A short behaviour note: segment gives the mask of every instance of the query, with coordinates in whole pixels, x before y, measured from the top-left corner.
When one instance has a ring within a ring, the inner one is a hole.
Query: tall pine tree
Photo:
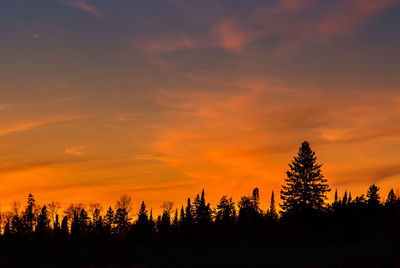
[[[327,181],[321,173],[321,164],[317,163],[317,158],[310,146],[309,142],[304,141],[301,146],[297,155],[289,166],[289,170],[287,172],[287,177],[285,180],[285,185],[282,186],[281,193],[282,204],[281,205],[283,212],[294,212],[306,209],[319,209],[323,208],[325,202],[327,192],[330,191]]]

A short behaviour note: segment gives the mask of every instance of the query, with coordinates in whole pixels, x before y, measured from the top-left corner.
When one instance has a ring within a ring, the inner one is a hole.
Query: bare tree
[[[164,212],[166,212],[169,216],[170,214],[170,213],[173,207],[174,203],[169,201],[165,201],[161,206],[161,207],[163,211]]]
[[[71,204],[64,210],[64,214],[67,216],[68,220],[71,220],[74,216],[75,215],[80,213],[83,208],[84,210],[85,206],[83,203],[78,203],[76,204]]]
[[[127,194],[122,194],[120,198],[116,203],[116,209],[125,209],[126,212],[129,213],[131,212],[133,208],[132,203],[131,196],[130,196]]]
[[[18,201],[13,201],[11,204],[11,211],[12,211],[14,215],[18,216],[20,211],[21,203]]]
[[[101,204],[97,202],[93,202],[95,203],[90,203],[89,206],[90,211],[88,212],[90,212],[93,219],[97,218],[96,217],[96,210],[99,214],[100,215],[101,213],[103,208]]]
[[[61,208],[61,206],[60,202],[56,201],[53,201],[47,205],[47,209],[51,218],[53,225],[55,221],[55,216]]]

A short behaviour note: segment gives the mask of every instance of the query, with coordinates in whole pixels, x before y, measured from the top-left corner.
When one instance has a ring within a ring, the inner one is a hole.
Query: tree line
[[[0,238],[0,245],[6,252],[15,246],[24,248],[35,247],[52,251],[58,248],[82,261],[80,251],[87,252],[86,256],[92,255],[111,258],[113,262],[117,261],[132,263],[128,256],[136,252],[136,259],[133,263],[147,263],[152,252],[161,252],[183,247],[187,242],[207,246],[224,245],[225,249],[242,241],[251,241],[270,248],[286,248],[302,244],[319,245],[328,241],[331,245],[364,241],[382,242],[391,244],[393,239],[400,238],[400,199],[391,188],[385,200],[381,197],[380,188],[374,184],[370,186],[366,194],[354,197],[346,190],[341,198],[336,190],[333,203],[327,203],[327,193],[331,190],[321,171],[321,164],[317,162],[317,158],[309,143],[305,140],[301,145],[297,154],[290,163],[280,193],[281,203],[278,208],[275,202],[274,192],[272,192],[268,210],[264,211],[260,208],[259,188],[255,188],[250,195],[242,196],[236,204],[232,197],[222,196],[214,209],[206,200],[204,190],[193,199],[188,198],[185,205],[173,210],[173,202],[164,202],[162,206],[162,214],[154,218],[152,210],[147,208],[144,200],[137,212],[133,212],[131,198],[127,195],[121,196],[114,208],[110,206],[103,212],[100,204],[92,203],[88,207],[81,204],[72,204],[64,210],[61,218],[61,203],[55,202],[39,207],[33,195],[29,194],[25,208],[21,211],[15,202],[12,212],[2,213],[2,234]],[[389,251],[385,247],[381,255]],[[55,252],[55,256],[63,253]],[[227,256],[219,256],[223,260]],[[79,252],[73,251],[79,247]]]

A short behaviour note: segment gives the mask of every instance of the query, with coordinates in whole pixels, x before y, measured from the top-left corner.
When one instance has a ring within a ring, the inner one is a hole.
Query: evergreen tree
[[[115,214],[114,216],[114,211],[111,206],[108,209],[104,218],[105,227],[107,231],[107,232],[111,232],[113,224],[114,224]]]
[[[380,189],[379,187],[374,184],[370,186],[367,193],[367,199],[368,205],[372,207],[376,207],[379,206],[380,202],[380,198],[381,198],[378,192]]]
[[[61,232],[64,237],[68,236],[69,232],[68,223],[68,217],[66,216],[64,216],[62,221],[61,224]]]
[[[266,216],[267,216],[267,220],[271,222],[276,222],[278,219],[278,214],[276,210],[274,196],[274,191],[272,191],[271,198],[270,206],[268,210]]]
[[[345,206],[347,205],[348,201],[347,195],[347,191],[346,189],[342,200],[342,205]]]
[[[335,205],[338,204],[338,194],[337,189],[335,190],[334,203]]]
[[[59,215],[57,214],[56,214],[54,223],[53,224],[53,229],[56,233],[57,232],[61,229],[60,228]]]
[[[50,219],[49,220],[47,209],[45,205],[42,208],[41,213],[38,217],[37,222],[37,224],[35,232],[39,234],[44,234],[49,229]]]
[[[119,208],[116,213],[114,221],[116,225],[116,231],[124,235],[128,228],[130,219],[128,216],[128,213],[125,208]]]
[[[149,220],[149,224],[151,229],[154,229],[155,223],[154,223],[152,210],[151,208]]]
[[[193,224],[193,220],[192,207],[191,203],[190,198],[188,198],[187,205],[185,211],[185,225],[189,226]]]
[[[394,192],[393,188],[389,191],[385,204],[385,206],[389,207],[394,205],[396,203],[397,199],[397,198]]]
[[[321,173],[321,166],[323,165],[317,163],[317,159],[308,142],[304,141],[301,146],[297,155],[289,166],[289,170],[287,172],[287,177],[281,191],[281,198],[283,202],[281,205],[283,212],[294,212],[305,209],[322,209],[324,206],[327,192],[330,191],[327,181]]]
[[[185,220],[185,213],[184,208],[182,205],[181,209],[179,221],[180,225],[184,224]]]
[[[79,222],[81,231],[87,231],[88,229],[89,224],[90,220],[88,215],[85,209],[81,209],[81,210],[79,214]]]
[[[178,209],[176,209],[173,222],[174,227],[177,228],[178,226]]]
[[[141,205],[141,207],[138,214],[137,225],[147,226],[149,223],[148,214],[145,203],[144,204],[144,200]]]
[[[31,193],[28,196],[28,200],[27,202],[28,204],[25,211],[24,216],[24,223],[27,231],[30,232],[34,229],[33,228],[35,217],[34,211],[35,207],[35,199]]]
[[[73,237],[78,237],[80,235],[81,231],[81,224],[79,216],[79,213],[76,211],[73,216],[71,224],[71,235],[75,236]]]
[[[4,228],[4,233],[3,233],[5,237],[9,236],[11,233],[11,231],[10,220],[7,220],[7,221]]]
[[[351,192],[349,192],[348,203],[349,205],[352,201],[352,199]]]
[[[201,197],[197,195],[193,203],[193,208],[194,222],[200,225],[206,225],[211,223],[212,217],[212,212],[210,208],[210,204],[206,204],[205,199],[204,192],[204,188],[202,191]]]
[[[235,219],[236,215],[236,211],[234,201],[233,203],[232,197],[228,199],[227,196],[222,196],[217,206],[216,223],[220,222],[226,224],[233,223]]]

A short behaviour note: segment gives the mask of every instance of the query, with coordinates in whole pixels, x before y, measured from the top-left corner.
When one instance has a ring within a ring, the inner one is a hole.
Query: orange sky
[[[400,21],[398,1],[356,0],[338,1],[328,4],[313,0],[273,1],[214,1],[152,0],[147,3],[134,3],[80,0],[47,1],[34,4],[27,0],[5,4],[0,16],[3,43],[0,47],[0,147],[0,202],[4,211],[14,199],[24,204],[30,191],[41,205],[57,199],[65,206],[73,202],[101,202],[105,206],[114,204],[121,194],[131,194],[136,211],[143,200],[158,213],[162,201],[173,201],[178,207],[205,188],[206,198],[214,206],[222,195],[233,196],[236,201],[243,195],[250,194],[254,187],[260,187],[262,209],[267,207],[271,191],[279,192],[288,165],[303,140],[309,140],[323,166],[323,172],[333,190],[337,188],[342,195],[346,188],[354,195],[365,193],[370,184],[377,183],[385,196],[390,188],[398,189],[400,174],[400,62],[398,28]]]

